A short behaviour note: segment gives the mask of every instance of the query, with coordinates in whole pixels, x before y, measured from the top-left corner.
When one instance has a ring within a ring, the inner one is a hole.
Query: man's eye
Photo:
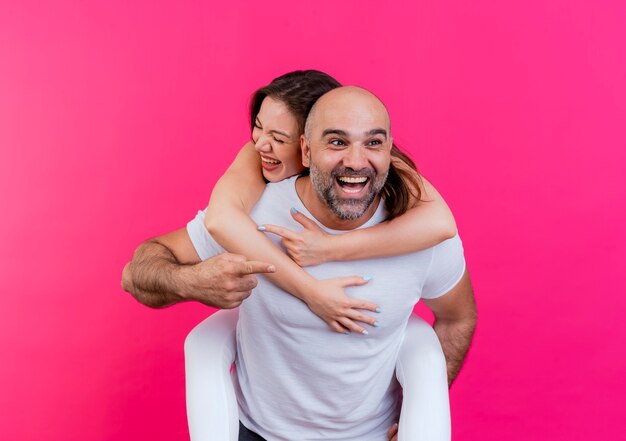
[[[274,141],[280,144],[283,144],[285,141],[278,139],[274,137],[273,136]]]
[[[346,144],[341,140],[338,139],[334,139],[330,141],[331,144],[337,146],[343,146]]]
[[[377,139],[370,141],[370,145],[379,146],[377,145],[382,145],[383,142],[380,140]]]

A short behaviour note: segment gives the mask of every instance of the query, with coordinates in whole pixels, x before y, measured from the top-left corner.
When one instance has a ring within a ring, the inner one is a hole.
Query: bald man
[[[380,305],[379,325],[366,335],[344,335],[333,332],[298,299],[284,292],[265,277],[259,276],[254,293],[241,304],[237,329],[237,356],[233,378],[243,433],[239,439],[296,440],[387,441],[389,428],[398,420],[400,387],[395,377],[396,361],[408,320],[416,303],[422,299],[435,313],[435,328],[446,357],[449,375],[456,375],[469,345],[474,327],[474,301],[460,240],[457,236],[432,248],[405,255],[356,261],[326,263],[305,269],[318,280],[357,274],[372,277],[367,285],[346,288],[347,294],[354,293]],[[299,225],[288,212],[290,207],[314,220],[327,232],[335,234],[376,225],[387,218],[382,196],[390,169],[392,141],[388,112],[382,103],[368,91],[353,86],[333,89],[318,100],[308,117],[301,145],[304,164],[310,168],[310,175],[291,178],[268,186],[250,216],[258,225],[273,224],[296,230]],[[224,250],[212,239],[204,227],[202,213],[187,225],[187,233],[198,255],[205,261],[219,257]],[[278,247],[281,238],[271,235]]]

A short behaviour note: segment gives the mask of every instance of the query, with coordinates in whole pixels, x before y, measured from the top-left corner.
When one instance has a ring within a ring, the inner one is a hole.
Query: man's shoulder
[[[259,209],[263,209],[274,206],[277,204],[294,204],[298,199],[295,189],[295,183],[297,176],[288,178],[278,182],[266,184],[265,190],[256,205],[253,211],[258,211]]]
[[[269,196],[274,197],[280,195],[295,194],[295,183],[298,177],[297,175],[277,182],[271,182],[267,183],[264,191],[263,196]]]
[[[454,287],[461,279],[464,273],[466,265],[462,241],[457,233],[453,238],[444,241],[432,247],[433,252],[427,275],[426,281],[423,288],[422,297],[432,299],[440,296],[446,293]]]

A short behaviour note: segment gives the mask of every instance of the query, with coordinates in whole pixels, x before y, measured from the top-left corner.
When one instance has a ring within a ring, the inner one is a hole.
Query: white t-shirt
[[[348,295],[374,302],[381,306],[382,313],[374,314],[381,326],[369,328],[369,335],[352,334],[346,335],[334,332],[301,301],[280,289],[263,276],[258,276],[258,285],[241,306],[238,326],[236,367],[233,378],[243,424],[269,441],[386,441],[388,428],[399,418],[399,387],[394,374],[396,360],[407,322],[413,308],[420,298],[436,298],[446,293],[458,283],[465,269],[462,244],[458,236],[426,250],[405,255],[354,261],[327,263],[305,269],[318,280],[353,275],[369,276],[373,279],[364,286],[346,288]],[[269,185],[250,216],[259,224],[275,224],[299,231],[302,227],[291,218],[290,211],[292,206],[314,220],[295,192],[296,177]],[[189,222],[187,230],[198,254],[204,260],[225,251],[209,235],[203,224],[204,212],[199,212],[195,219]],[[373,226],[386,219],[382,202],[375,213],[361,228]],[[278,237],[267,234],[280,248]],[[332,235],[343,232],[330,230],[319,225]]]

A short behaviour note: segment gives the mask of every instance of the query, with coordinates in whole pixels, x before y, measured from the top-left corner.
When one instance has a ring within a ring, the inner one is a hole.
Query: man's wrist
[[[175,289],[174,292],[180,299],[180,301],[184,301],[195,300],[195,295],[198,289],[194,287],[193,280],[194,269],[195,265],[185,265],[177,264],[172,273],[173,284]]]

